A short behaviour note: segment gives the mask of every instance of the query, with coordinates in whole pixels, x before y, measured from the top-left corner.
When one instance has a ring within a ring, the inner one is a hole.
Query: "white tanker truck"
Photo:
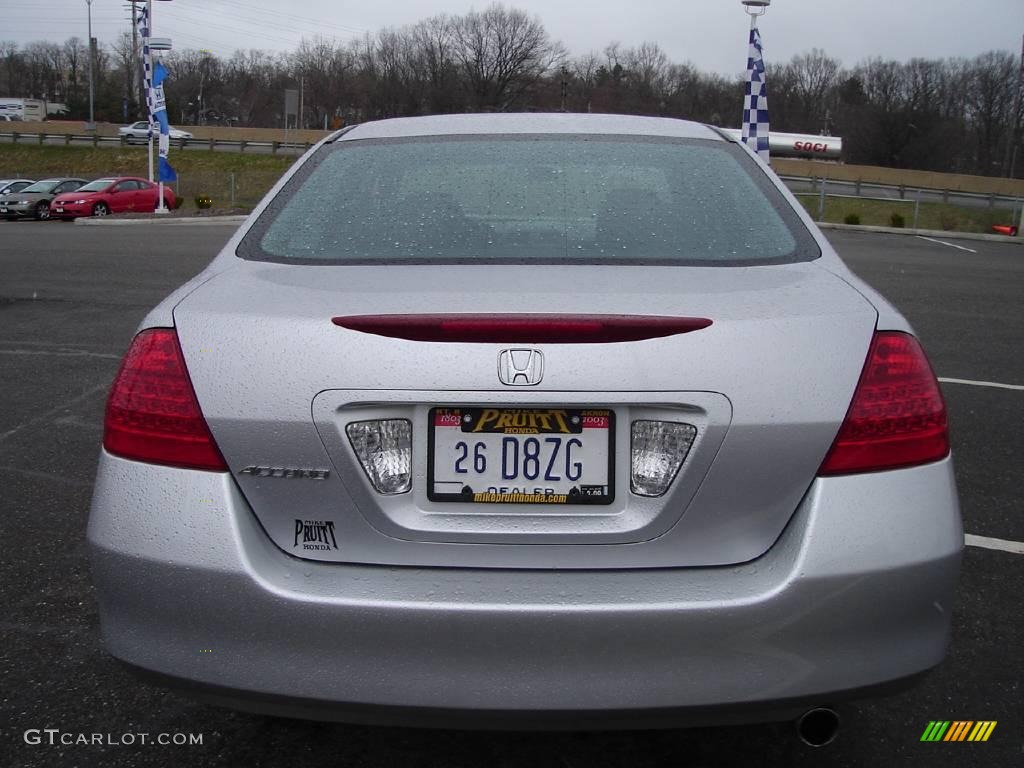
[[[771,156],[837,160],[841,157],[842,147],[842,137],[769,132],[769,149]],[[742,133],[740,129],[721,129],[727,134],[739,140]]]

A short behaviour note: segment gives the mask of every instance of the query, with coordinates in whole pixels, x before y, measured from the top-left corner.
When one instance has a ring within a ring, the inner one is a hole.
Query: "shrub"
[[[213,204],[213,198],[207,195],[200,195],[195,198],[195,204],[198,209],[207,209],[211,208]]]
[[[905,218],[900,214],[896,212],[892,212],[890,216],[890,223],[892,227],[897,228],[903,228],[905,225]]]
[[[848,213],[844,219],[844,223],[850,225],[858,225],[862,222],[858,213]]]

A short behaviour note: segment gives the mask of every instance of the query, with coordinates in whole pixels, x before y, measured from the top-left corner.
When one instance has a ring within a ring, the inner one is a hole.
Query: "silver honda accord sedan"
[[[298,717],[422,725],[510,727],[636,727],[816,716],[807,731],[821,743],[834,733],[833,703],[909,686],[945,657],[963,540],[943,400],[933,371],[905,318],[848,270],[780,180],[746,147],[703,125],[670,119],[599,115],[451,115],[378,121],[334,133],[297,162],[202,273],[173,293],[143,320],[111,388],[88,534],[106,648],[132,668],[212,702]]]

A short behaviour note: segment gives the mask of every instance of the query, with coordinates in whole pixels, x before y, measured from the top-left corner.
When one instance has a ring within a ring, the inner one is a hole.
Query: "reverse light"
[[[227,467],[202,413],[190,380],[175,330],[170,327],[142,331],[134,338],[115,379],[108,399],[105,419],[103,445],[108,452],[123,458],[172,466],[213,471],[227,471]]]
[[[381,494],[390,495],[405,493],[411,489],[411,460],[412,430],[411,421],[404,419],[382,419],[348,423],[346,427],[347,436],[364,471],[374,488]]]
[[[917,465],[942,459],[950,452],[946,411],[938,382],[919,342],[909,334],[897,332],[876,332],[866,362],[847,414],[834,442],[819,471],[820,476],[875,471]]]
[[[655,497],[663,495],[668,489],[686,458],[694,442],[697,431],[693,425],[674,422],[640,420],[632,422],[631,439],[631,491],[640,496]]]

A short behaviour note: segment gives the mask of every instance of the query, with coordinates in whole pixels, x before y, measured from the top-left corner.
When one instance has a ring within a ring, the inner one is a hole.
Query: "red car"
[[[131,177],[97,179],[72,192],[59,195],[50,203],[51,218],[71,219],[86,216],[105,216],[113,213],[134,212],[152,212],[157,207],[158,193],[158,185],[143,178]],[[166,207],[172,210],[175,206],[175,196],[172,190],[164,187],[164,198]]]

